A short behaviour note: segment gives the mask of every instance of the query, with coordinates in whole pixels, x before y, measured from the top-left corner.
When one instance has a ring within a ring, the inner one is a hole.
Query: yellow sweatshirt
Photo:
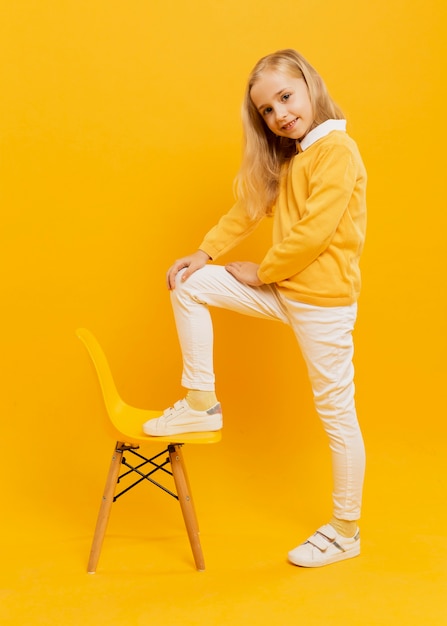
[[[366,172],[356,143],[345,133],[345,120],[330,120],[320,125],[306,136],[283,176],[273,214],[273,244],[260,263],[258,276],[265,284],[275,283],[283,296],[301,302],[319,306],[340,306],[352,304],[358,299],[361,283],[359,261],[364,242],[366,225]],[[214,260],[235,246],[255,229],[260,220],[250,220],[241,202],[237,202],[207,235],[199,247]]]

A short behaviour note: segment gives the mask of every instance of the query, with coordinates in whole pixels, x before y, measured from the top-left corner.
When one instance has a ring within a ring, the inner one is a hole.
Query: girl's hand
[[[241,283],[255,287],[260,286],[264,283],[258,278],[257,271],[260,265],[250,262],[233,262],[226,265],[225,267],[228,272]]]
[[[179,271],[185,268],[189,268],[182,274],[181,280],[184,281],[192,274],[199,269],[206,265],[210,258],[208,254],[201,250],[197,250],[195,253],[175,261],[173,265],[168,270],[166,278],[168,289],[171,290],[175,289],[175,283],[176,277]]]

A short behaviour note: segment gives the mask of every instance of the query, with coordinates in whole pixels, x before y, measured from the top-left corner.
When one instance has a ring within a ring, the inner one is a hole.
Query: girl
[[[347,134],[342,112],[329,96],[323,81],[313,67],[296,50],[286,49],[266,56],[257,63],[249,77],[243,106],[244,154],[236,184],[237,202],[206,236],[196,252],[176,261],[166,273],[183,357],[182,385],[186,388],[186,397],[143,426],[145,433],[152,436],[173,435],[186,432],[219,430],[222,426],[222,410],[216,397],[213,367],[213,333],[209,307],[216,306],[253,316],[280,321],[290,325],[297,339],[308,369],[317,412],[329,437],[333,470],[333,518],[305,542],[289,552],[289,561],[300,566],[317,567],[356,556],[361,551],[358,526],[364,473],[364,446],[355,410],[353,371],[353,332],[360,286],[359,260],[364,241],[366,220],[366,173],[357,146]],[[249,262],[232,262],[224,267],[207,264],[232,248],[253,231],[263,217],[273,214],[273,242],[260,264]]]

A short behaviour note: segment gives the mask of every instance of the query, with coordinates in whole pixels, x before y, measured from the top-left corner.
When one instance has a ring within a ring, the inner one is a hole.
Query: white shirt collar
[[[306,149],[318,140],[324,137],[328,134],[333,130],[346,131],[346,120],[343,119],[339,120],[330,119],[320,124],[306,135],[300,143],[300,147],[303,151]]]

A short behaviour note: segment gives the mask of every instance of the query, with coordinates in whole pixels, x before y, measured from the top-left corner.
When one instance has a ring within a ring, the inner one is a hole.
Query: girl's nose
[[[278,121],[281,120],[285,119],[287,115],[287,110],[284,108],[279,108],[276,113],[276,117]]]

